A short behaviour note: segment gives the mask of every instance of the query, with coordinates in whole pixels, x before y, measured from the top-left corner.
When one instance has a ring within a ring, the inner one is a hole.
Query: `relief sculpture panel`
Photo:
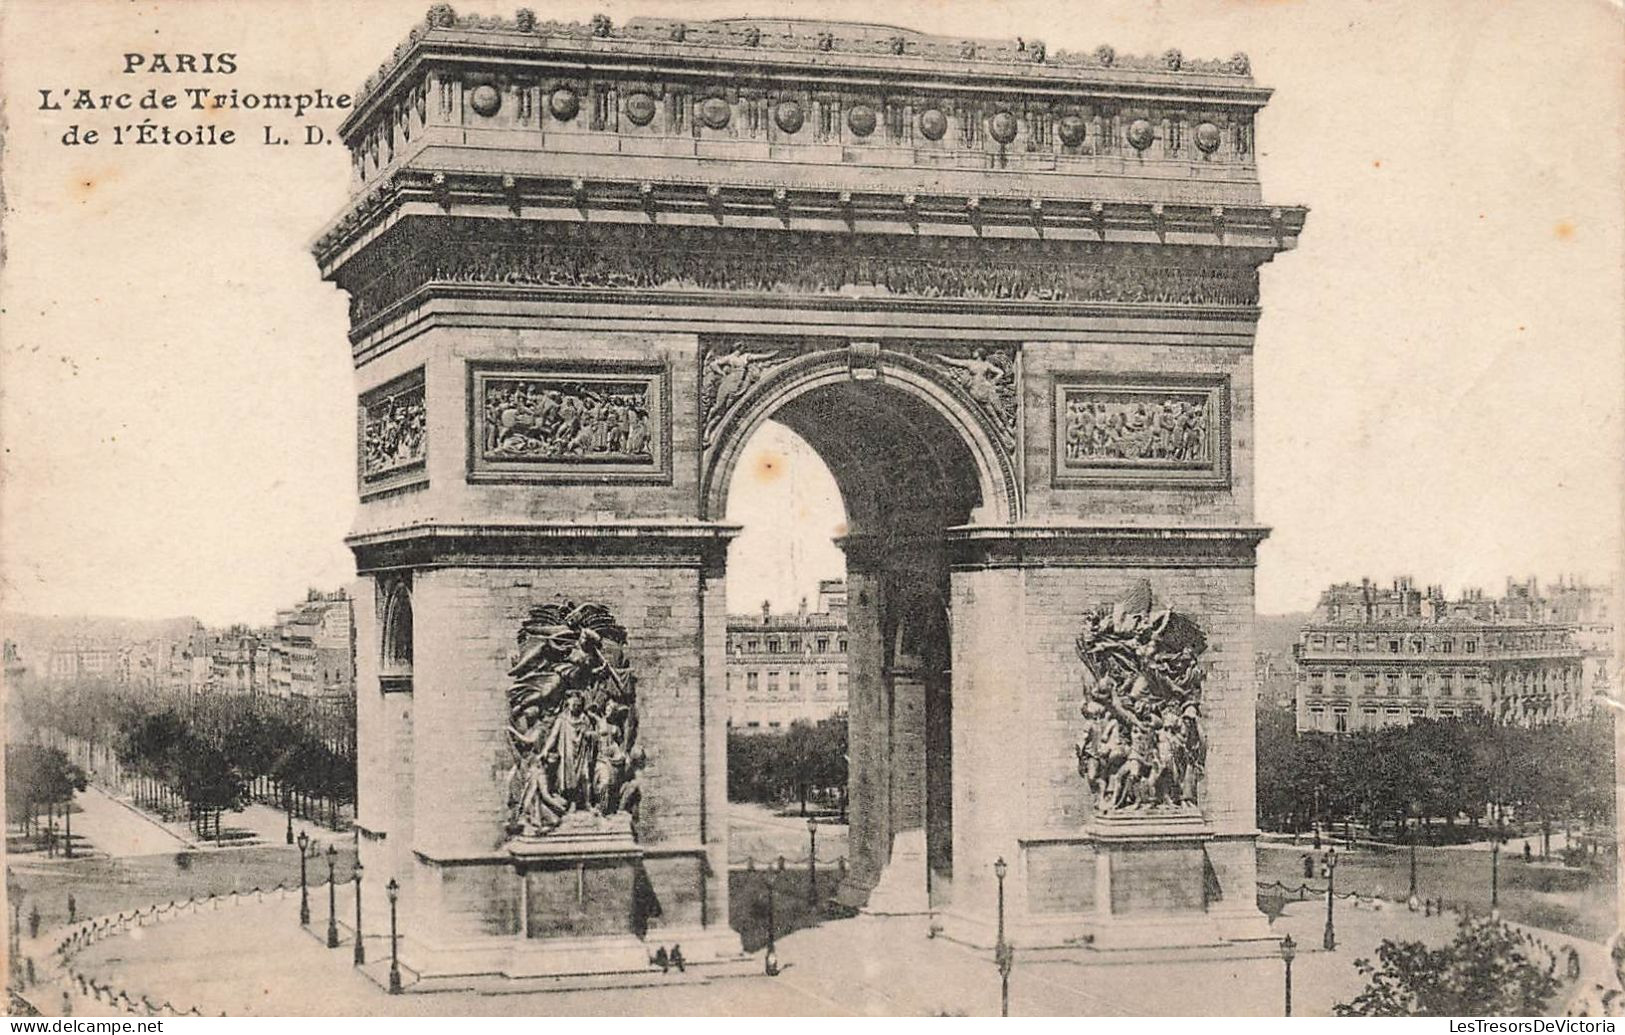
[[[950,380],[966,392],[975,402],[995,428],[1001,443],[1007,451],[1014,451],[1018,426],[1016,359],[1014,350],[1007,348],[973,348],[958,354],[939,352],[935,354],[935,359]]]
[[[747,394],[774,368],[794,356],[778,349],[751,349],[744,342],[730,341],[707,346],[702,362],[701,375],[701,399],[704,445],[714,445],[718,432],[729,417],[737,410]]]
[[[419,479],[425,466],[427,437],[424,379],[421,368],[362,395],[359,403],[360,433],[358,464],[363,493],[389,490]]]
[[[1229,386],[1223,377],[1132,379],[1080,376],[1058,380],[1055,393],[1055,481],[1058,486],[1129,482],[1224,487],[1229,478]]]
[[[509,775],[509,832],[523,837],[540,837],[562,826],[604,827],[606,818],[634,816],[641,796],[637,775],[646,758],[637,743],[636,682],[625,654],[626,631],[604,605],[559,599],[531,608],[518,634],[519,647],[510,671],[508,735],[515,759]]]
[[[655,367],[562,367],[542,369],[506,366],[479,366],[470,370],[470,477],[474,480],[541,480],[662,478],[670,473],[667,380],[663,369]]]
[[[1166,608],[1155,608],[1149,582],[1140,579],[1116,602],[1086,614],[1075,644],[1084,666],[1084,739],[1075,746],[1079,774],[1089,786],[1097,816],[1127,813],[1195,813],[1206,754],[1201,705],[1203,673],[1199,660],[1208,643],[1193,619]]]

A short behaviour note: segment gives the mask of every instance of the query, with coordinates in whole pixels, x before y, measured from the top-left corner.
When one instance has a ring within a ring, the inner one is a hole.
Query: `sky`
[[[1068,9],[1047,2],[889,3],[887,21],[951,35],[1044,37],[1051,51],[1111,44],[1121,53],[1250,54],[1256,80],[1276,90],[1257,127],[1265,199],[1312,208],[1300,246],[1265,268],[1256,360],[1257,515],[1275,530],[1259,553],[1258,608],[1267,613],[1307,609],[1328,582],[1411,573],[1424,583],[1497,588],[1506,574],[1610,573],[1620,546],[1622,357],[1621,34],[1619,8],[1589,0],[1429,3],[1329,0],[1102,0]],[[320,281],[307,246],[347,199],[348,163],[342,147],[69,148],[57,142],[75,114],[38,111],[38,89],[162,86],[165,78],[121,74],[125,51],[235,51],[239,71],[222,85],[257,91],[355,88],[423,15],[425,1],[334,4],[310,0],[162,3],[12,1],[3,10],[5,264],[0,299],[0,606],[14,611],[265,621],[278,606],[353,575],[342,540],[355,516],[352,378],[343,293]],[[787,431],[770,428],[754,446],[786,457],[781,482],[730,496],[730,517],[747,522],[729,581],[735,608],[791,607],[840,561],[826,540],[842,519],[828,472]],[[871,19],[873,3],[561,2],[545,4],[544,17],[792,15]],[[513,4],[461,3],[459,9],[510,14]]]

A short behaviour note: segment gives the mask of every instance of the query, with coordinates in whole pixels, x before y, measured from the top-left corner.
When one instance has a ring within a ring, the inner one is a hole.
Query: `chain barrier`
[[[1580,959],[1578,951],[1572,942],[1564,943],[1560,953],[1547,940],[1526,927],[1514,923],[1510,925],[1516,936],[1526,944],[1545,953],[1549,960],[1548,971],[1555,973],[1560,958],[1566,961],[1566,975],[1572,981],[1580,977]],[[1256,882],[1260,891],[1278,890],[1285,895],[1296,896],[1298,901],[1307,901],[1310,897],[1324,900],[1327,888],[1301,883],[1294,887],[1280,881]],[[1465,920],[1471,920],[1474,915],[1472,908],[1459,903],[1447,903],[1441,896],[1421,899],[1428,914],[1441,916],[1450,911]],[[1382,899],[1374,895],[1363,895],[1358,892],[1334,893],[1334,899],[1356,900],[1356,905],[1373,906],[1380,901],[1404,901]]]
[[[156,1005],[144,994],[140,999],[140,1008],[122,988],[115,993],[111,985],[102,985],[75,968],[72,962],[77,954],[106,939],[145,925],[149,919],[153,924],[180,917],[189,908],[194,917],[207,901],[217,911],[224,896],[211,892],[204,900],[191,896],[183,902],[173,899],[166,905],[155,904],[127,912],[123,911],[75,923],[54,947],[53,953],[62,967],[67,996],[76,984],[79,992],[98,1002],[105,996],[108,1005],[137,1016],[142,1009],[149,1017],[167,1012],[171,1016],[203,1016],[196,1005],[182,1011],[168,1000]],[[296,889],[290,884],[280,882],[268,889],[256,886],[245,894],[236,889],[230,892],[231,904],[235,906],[250,901],[263,904],[267,892],[286,900]]]
[[[848,865],[846,857],[819,858],[774,856],[760,861],[760,869],[781,864],[792,867],[801,867],[815,861],[818,865],[834,866],[843,871]],[[742,857],[728,859],[728,865],[730,869],[754,870],[758,868],[758,859],[750,854]]]

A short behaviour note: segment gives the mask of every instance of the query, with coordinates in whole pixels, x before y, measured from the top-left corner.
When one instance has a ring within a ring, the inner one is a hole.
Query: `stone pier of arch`
[[[701,968],[738,959],[741,943],[728,926],[726,796],[726,490],[744,442],[764,420],[782,421],[808,441],[835,474],[848,514],[852,864],[842,901],[877,912],[924,913],[941,933],[977,946],[992,944],[998,893],[992,863],[1007,860],[1006,927],[1016,945],[1173,946],[1261,938],[1266,927],[1254,904],[1253,563],[1264,532],[1253,519],[1252,365],[1261,265],[1295,244],[1306,212],[1261,201],[1253,120],[1268,98],[1240,56],[1220,62],[1049,54],[1017,41],[943,39],[886,27],[759,20],[566,24],[466,17],[438,4],[363,90],[341,133],[353,159],[353,199],[314,248],[323,275],[349,294],[357,383],[357,615],[360,849],[372,892],[399,881],[404,962],[417,974],[640,974],[657,948],[677,945]],[[602,604],[625,631],[626,663],[636,679],[637,798],[622,836],[515,835],[508,679],[530,609],[558,598]],[[1203,721],[1208,753],[1194,811],[1126,825],[1098,812],[1077,766],[1084,674],[1074,641],[1085,614],[1142,589],[1199,625],[1206,639]]]

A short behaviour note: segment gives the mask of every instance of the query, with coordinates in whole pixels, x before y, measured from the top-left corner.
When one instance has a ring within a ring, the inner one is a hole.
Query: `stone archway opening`
[[[922,913],[943,909],[951,902],[953,869],[952,645],[947,530],[973,521],[983,506],[987,476],[972,446],[947,413],[918,386],[896,380],[836,378],[785,390],[733,433],[742,445],[768,420],[790,429],[829,470],[845,509],[845,534],[833,538],[846,560],[849,873],[838,897],[846,904],[884,913]],[[739,463],[744,447],[725,441],[719,459],[732,465],[726,491],[761,473]],[[765,693],[765,674],[758,679],[757,690]]]

